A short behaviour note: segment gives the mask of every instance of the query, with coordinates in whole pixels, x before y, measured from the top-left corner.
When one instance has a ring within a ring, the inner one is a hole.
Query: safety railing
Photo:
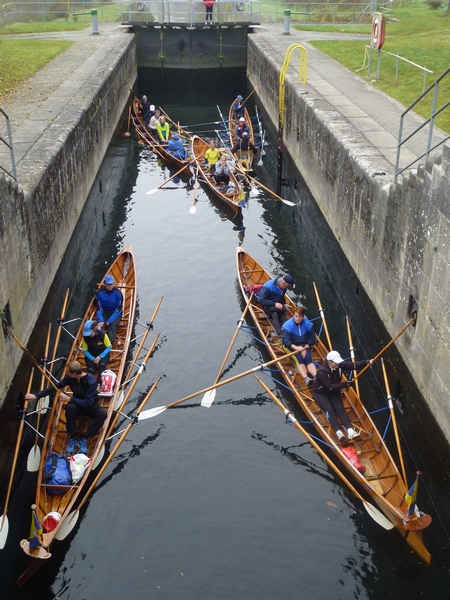
[[[436,117],[450,107],[450,101],[448,100],[438,109],[438,103],[439,85],[446,77],[450,75],[450,68],[449,68],[403,112],[400,118],[395,173],[395,182],[397,184],[398,176],[405,171],[424,158],[428,158],[430,153],[450,139],[450,134],[443,139],[438,140],[437,143],[433,143],[434,124]],[[430,117],[422,124],[411,132],[410,134],[403,138],[403,134],[405,118],[412,109],[422,100],[431,93],[433,94]],[[427,143],[425,152],[400,170],[400,160],[402,147],[410,140],[425,128],[428,127]]]
[[[201,0],[143,0],[112,3],[108,2],[90,2],[86,0],[71,1],[10,2],[3,5],[0,20],[0,25],[7,25],[15,23],[38,22],[58,20],[89,22],[92,8],[97,10],[99,23],[110,22],[119,22],[123,24],[164,25],[205,25],[205,7]],[[373,7],[365,2],[271,2],[256,0],[238,1],[216,0],[213,10],[213,20],[218,24],[238,24],[279,23],[284,21],[286,9],[290,11],[292,24],[327,24],[370,23],[373,10],[377,8],[377,1],[373,0]]]
[[[8,116],[4,110],[0,108],[0,113],[5,119],[6,128],[6,132],[7,140],[0,134],[0,149],[5,148],[9,150],[11,166],[10,171],[0,163],[0,170],[8,175],[17,181],[16,167],[13,146],[12,136],[10,124],[10,120]],[[4,152],[0,152],[0,156],[2,156]]]

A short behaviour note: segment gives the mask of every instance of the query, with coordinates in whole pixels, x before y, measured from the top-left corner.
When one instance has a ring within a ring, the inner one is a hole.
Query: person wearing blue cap
[[[271,280],[267,281],[259,291],[255,293],[255,298],[261,306],[268,317],[272,322],[272,324],[276,331],[277,335],[281,336],[282,332],[282,326],[286,321],[286,312],[288,307],[285,303],[285,296],[287,289],[293,289],[295,285],[293,277],[289,273]]]
[[[97,370],[97,382],[101,387],[101,378],[102,374],[106,368],[110,355],[112,345],[108,335],[98,325],[97,321],[91,320],[86,320],[83,331],[83,337],[81,349],[85,357],[88,373],[94,375]]]
[[[175,157],[181,160],[185,160],[188,156],[186,151],[183,145],[183,141],[178,134],[173,133],[169,139],[167,147],[167,151]]]
[[[237,95],[237,96],[232,106],[234,115],[234,119],[237,120],[244,116],[245,105],[245,101],[241,95]]]
[[[114,285],[114,276],[107,274],[103,281],[103,287],[96,293],[96,297],[98,305],[98,310],[96,315],[99,327],[106,330],[111,344],[114,342],[119,324],[121,319],[123,307],[123,298],[122,294]]]

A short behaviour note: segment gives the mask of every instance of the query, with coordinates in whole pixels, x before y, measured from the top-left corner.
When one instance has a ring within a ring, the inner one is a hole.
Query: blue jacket
[[[292,345],[298,346],[302,346],[306,344],[312,347],[316,340],[312,322],[305,317],[299,325],[295,323],[293,316],[282,325],[282,344],[290,350]]]
[[[255,295],[256,300],[261,306],[269,309],[269,310],[274,308],[276,303],[280,303],[285,304],[285,298],[286,290],[280,288],[277,284],[279,278],[267,281],[264,285]]]
[[[80,408],[92,406],[98,402],[97,389],[97,380],[92,374],[88,373],[79,379],[81,380],[66,376],[58,382],[56,382],[56,388],[61,389],[67,386],[71,389],[73,395],[70,401],[77,405]],[[44,397],[48,395],[54,395],[55,391],[52,385],[51,386],[35,394],[37,398]]]
[[[243,100],[235,100],[233,104],[233,110],[236,115],[240,117],[241,116],[244,114],[245,104]]]
[[[95,357],[100,356],[98,357],[103,358],[109,354],[112,346],[109,338],[107,334],[102,331],[98,331],[94,336],[87,337],[83,336],[82,345],[81,349],[85,357],[90,360],[93,361]]]
[[[175,157],[183,160],[187,157],[187,153],[184,147],[183,148],[183,143],[181,139],[175,140],[171,138],[168,142],[167,147],[167,151],[171,153]]]
[[[97,320],[100,322],[107,322],[111,323],[122,315],[122,308],[123,298],[122,294],[115,286],[110,292],[106,289],[101,289],[97,294],[97,299],[99,307],[97,314]],[[107,318],[104,318],[104,312],[108,315]]]

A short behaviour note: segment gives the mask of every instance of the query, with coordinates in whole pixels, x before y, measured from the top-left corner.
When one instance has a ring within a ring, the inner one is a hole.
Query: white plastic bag
[[[80,481],[91,462],[91,458],[90,458],[84,454],[75,454],[69,458],[69,462],[72,478],[73,483]]]
[[[113,393],[116,380],[116,374],[111,370],[107,369],[102,373],[101,380],[101,384],[100,395],[112,395]]]

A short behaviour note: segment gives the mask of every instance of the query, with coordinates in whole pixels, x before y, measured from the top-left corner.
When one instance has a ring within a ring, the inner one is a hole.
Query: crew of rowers
[[[139,110],[147,126],[153,135],[165,146],[165,150],[180,160],[184,160],[188,158],[188,153],[183,144],[183,141],[177,133],[171,133],[169,124],[164,115],[161,115],[161,111],[148,102],[147,96],[144,95],[139,103]]]

